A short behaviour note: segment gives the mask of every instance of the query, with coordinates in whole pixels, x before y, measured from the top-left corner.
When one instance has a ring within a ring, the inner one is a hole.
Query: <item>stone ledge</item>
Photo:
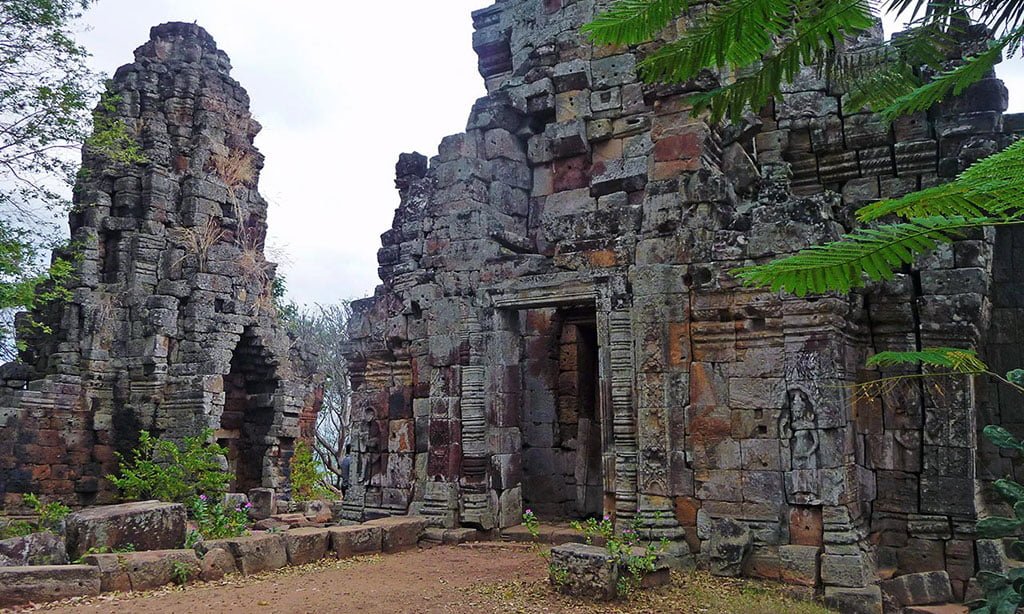
[[[321,528],[296,528],[286,531],[283,536],[285,542],[288,565],[300,565],[321,560],[327,555],[331,539],[330,530]]]
[[[386,553],[395,552],[415,547],[421,535],[427,527],[427,520],[419,516],[392,516],[369,521],[364,525],[380,527],[383,533],[382,538],[382,551]]]
[[[101,581],[99,568],[89,565],[56,565],[52,566],[0,567],[0,607],[14,606],[31,602],[43,602],[63,599],[71,597],[100,595],[101,589]]]
[[[383,531],[380,526],[350,525],[349,526],[331,527],[327,529],[330,541],[330,547],[338,558],[346,558],[362,554],[381,552]]]
[[[206,541],[198,544],[196,548],[197,552],[204,554],[214,549],[219,548],[224,550],[234,557],[238,571],[244,575],[249,575],[265,571],[271,571],[286,566],[288,562],[285,540],[282,535],[265,533],[241,537]]]
[[[102,592],[118,591],[125,592],[151,589],[166,585],[175,581],[176,564],[190,567],[189,579],[195,578],[200,572],[200,560],[194,550],[157,550],[151,551],[87,555],[83,560],[86,564],[94,566],[99,570]]]

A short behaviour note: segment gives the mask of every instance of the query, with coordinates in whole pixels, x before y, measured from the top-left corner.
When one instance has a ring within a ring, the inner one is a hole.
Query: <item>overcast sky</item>
[[[132,59],[132,51],[147,40],[149,27],[167,21],[195,22],[207,29],[232,60],[233,75],[249,92],[254,116],[264,127],[255,144],[267,157],[259,188],[269,202],[271,259],[279,260],[291,298],[300,304],[326,303],[369,295],[378,282],[376,258],[380,234],[389,228],[398,199],[393,184],[395,162],[400,152],[417,151],[432,156],[441,137],[463,131],[472,102],[484,93],[471,46],[471,11],[492,4],[492,0],[389,0],[380,2],[303,0],[146,0],[100,0],[87,11],[80,41],[91,51],[93,68],[108,74]],[[1011,90],[1011,110],[1024,110],[1024,82],[1012,76],[1023,73],[1018,59],[1001,72]]]

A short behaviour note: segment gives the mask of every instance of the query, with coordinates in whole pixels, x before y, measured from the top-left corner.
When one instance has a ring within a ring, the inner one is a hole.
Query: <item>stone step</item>
[[[908,607],[903,609],[903,614],[968,614],[969,610],[967,606],[960,604],[941,604],[939,605],[915,606]]]
[[[178,581],[175,573],[187,573],[189,581],[198,576],[201,570],[200,561],[195,551],[190,550],[164,550],[88,555],[82,558],[85,564],[96,566],[99,570],[102,592],[118,591],[123,592],[147,590],[157,588]],[[180,572],[176,569],[187,570]]]
[[[4,567],[0,568],[0,608],[30,603],[37,603],[74,597],[99,595],[101,590],[100,570],[96,567],[89,565],[53,565],[51,566],[36,566]]]
[[[501,539],[506,541],[519,542],[537,542],[552,545],[557,545],[569,543],[584,543],[585,539],[582,534],[567,525],[557,524],[541,524],[538,528],[539,533],[536,540],[524,525],[518,525],[501,530]]]

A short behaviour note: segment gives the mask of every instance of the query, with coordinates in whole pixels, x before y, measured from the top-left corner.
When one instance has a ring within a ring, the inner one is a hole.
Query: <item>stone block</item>
[[[183,504],[146,501],[90,508],[69,515],[66,520],[66,534],[68,555],[75,560],[91,548],[123,549],[131,545],[136,551],[177,549],[184,545],[186,524],[186,512]]]
[[[20,537],[16,537],[0,541],[0,567],[36,565],[60,565],[68,563],[67,552],[65,542],[61,536],[49,531],[43,531]]]
[[[330,502],[323,500],[308,501],[304,503],[302,512],[305,518],[312,523],[321,524],[330,522],[333,518],[333,511]],[[392,425],[396,422],[400,422],[404,425],[411,424],[412,421],[403,420],[401,421],[392,421]]]
[[[40,603],[73,597],[98,595],[101,591],[100,569],[90,565],[50,565],[45,566],[0,567],[0,608],[30,603]]]
[[[824,597],[825,604],[844,614],[883,614],[883,605],[881,591],[877,584],[865,587],[857,588],[830,586],[825,586]]]
[[[737,576],[741,574],[744,561],[751,551],[753,540],[752,533],[746,524],[730,518],[712,519],[710,538],[707,544],[707,553],[711,574],[721,576]]]
[[[379,527],[382,531],[382,538],[381,547],[383,552],[387,553],[394,552],[415,547],[422,533],[427,525],[427,519],[417,516],[394,516],[368,521],[365,525]]]
[[[200,572],[200,579],[207,582],[221,580],[225,575],[238,573],[234,557],[224,549],[220,548],[215,548],[208,551],[202,556]]]
[[[863,587],[871,582],[873,575],[873,571],[865,554],[861,553],[847,555],[824,554],[821,558],[821,578],[826,585],[845,587]]]
[[[248,575],[278,569],[288,564],[288,557],[284,539],[282,535],[265,533],[241,537],[206,541],[200,543],[197,547],[197,551],[204,555],[211,550],[218,548],[225,550],[234,558],[238,571],[244,575]]]
[[[786,583],[807,586],[816,586],[820,578],[820,564],[819,555],[822,549],[818,546],[796,545],[784,545],[779,548],[779,554],[781,573],[781,580]]]
[[[331,548],[339,559],[370,553],[380,552],[382,547],[382,539],[383,531],[381,527],[362,524],[327,528],[330,535]]]
[[[102,592],[148,590],[176,582],[176,568],[187,568],[191,579],[199,576],[201,569],[200,561],[194,550],[158,550],[152,551],[88,555],[83,558],[83,563],[96,566],[100,572]]]
[[[248,493],[249,501],[252,505],[248,512],[250,517],[254,520],[262,520],[268,518],[276,513],[276,495],[274,490],[270,488],[253,488]]]
[[[934,571],[929,572],[905,574],[880,583],[885,601],[899,607],[948,603],[954,600],[949,577],[946,571]]]
[[[561,592],[571,595],[600,600],[613,600],[617,595],[617,586],[619,571],[612,558],[605,548],[591,545],[571,543],[557,546],[551,549],[549,581]]]
[[[290,529],[283,534],[288,562],[291,565],[300,565],[320,560],[326,556],[330,542],[330,533],[328,529],[307,527]]]

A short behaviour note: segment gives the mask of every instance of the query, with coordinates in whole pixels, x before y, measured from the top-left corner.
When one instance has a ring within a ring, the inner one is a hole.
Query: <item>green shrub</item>
[[[290,464],[291,473],[292,501],[308,501],[322,499],[330,499],[332,495],[331,491],[324,486],[322,477],[313,455],[311,447],[303,441],[298,441],[295,446],[294,454]]]
[[[227,490],[232,475],[221,469],[221,459],[228,451],[215,443],[207,443],[212,437],[213,431],[207,428],[199,436],[185,438],[183,445],[167,440],[154,438],[145,430],[140,432],[139,443],[127,459],[119,454],[119,475],[106,476],[121,491],[122,499],[131,500],[157,499],[166,501],[187,503],[200,495],[219,499]]]
[[[35,494],[29,493],[24,496],[24,501],[30,505],[38,516],[38,528],[41,530],[47,530],[56,531],[66,516],[71,512],[70,508],[59,502],[54,501],[44,504]]]
[[[215,539],[235,537],[247,534],[248,515],[247,511],[252,505],[248,503],[233,508],[211,498],[205,495],[200,495],[191,499],[188,504],[190,515],[196,523],[196,529],[195,534],[190,533],[187,540],[193,544],[203,539]]]

